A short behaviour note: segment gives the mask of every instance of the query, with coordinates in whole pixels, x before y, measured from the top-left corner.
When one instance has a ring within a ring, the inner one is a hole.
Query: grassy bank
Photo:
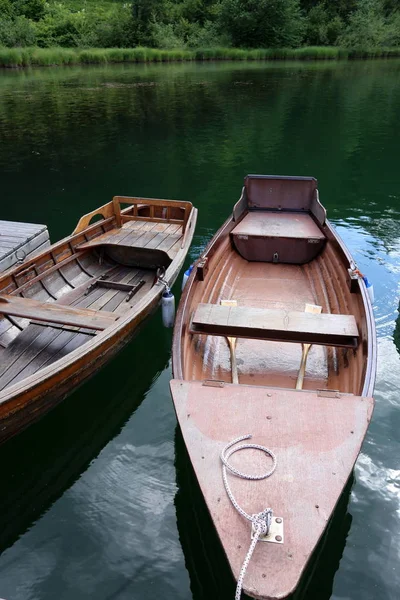
[[[8,48],[0,47],[0,67],[57,66],[63,65],[88,64],[163,62],[186,61],[223,60],[332,60],[362,58],[400,57],[400,47],[394,48],[383,48],[364,50],[351,50],[335,47],[306,47],[295,49],[257,49],[249,50],[230,48],[213,48],[190,50],[166,50],[140,47],[132,48],[84,49],[52,48],[45,49],[37,48]]]

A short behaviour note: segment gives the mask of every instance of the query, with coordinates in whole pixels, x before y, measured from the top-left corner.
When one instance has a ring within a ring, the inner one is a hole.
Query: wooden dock
[[[1,272],[24,260],[35,252],[41,250],[50,245],[49,235],[48,230],[46,225],[17,222],[0,220],[0,272]]]

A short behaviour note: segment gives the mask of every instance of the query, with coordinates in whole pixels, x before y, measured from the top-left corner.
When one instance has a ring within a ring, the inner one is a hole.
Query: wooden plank
[[[358,330],[354,316],[350,315],[322,314],[314,314],[305,312],[255,308],[244,306],[232,307],[209,304],[199,304],[191,323],[191,332],[212,335],[240,337],[250,339],[297,342],[335,346],[353,347],[357,346]]]
[[[161,243],[165,240],[171,235],[176,233],[181,230],[181,226],[172,224],[166,227],[164,231],[160,232],[146,244],[146,248],[158,249]]]
[[[232,231],[232,236],[239,235],[270,237],[300,238],[325,239],[324,235],[310,215],[304,213],[288,212],[249,212],[235,227]]]
[[[61,337],[60,335],[57,339],[57,349],[55,345],[53,345],[51,355],[46,350],[39,352],[19,374],[12,379],[8,385],[12,385],[37,372],[38,370],[46,367],[60,359],[90,340],[90,336],[85,333],[79,331],[70,336],[69,332],[64,330]]]
[[[132,247],[137,245],[138,241],[146,234],[144,233],[151,231],[159,225],[161,224],[153,221],[151,222],[143,222],[141,227],[135,227],[133,228],[125,225],[120,229],[114,229],[88,241],[78,245],[76,248],[80,250],[87,250],[106,245],[113,245],[128,246]]]
[[[15,316],[47,322],[51,322],[80,327],[98,330],[103,330],[114,323],[117,318],[114,314],[86,309],[78,309],[52,302],[48,303],[14,296],[3,296],[0,296],[0,313],[8,315]]]
[[[48,327],[44,328],[36,325],[29,325],[10,345],[6,352],[5,368],[3,368],[0,379],[0,391],[8,386],[39,354],[43,353],[48,357],[54,354],[54,347],[57,347],[57,340],[63,333],[71,337],[76,334],[73,332],[63,332],[63,330]]]

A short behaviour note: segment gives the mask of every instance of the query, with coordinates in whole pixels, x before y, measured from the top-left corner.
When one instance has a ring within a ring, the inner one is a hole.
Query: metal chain
[[[261,535],[268,535],[273,515],[272,509],[268,508],[261,512],[251,515],[245,512],[238,504],[229,486],[227,476],[227,469],[240,478],[250,480],[258,480],[265,479],[271,476],[275,470],[277,462],[275,454],[270,450],[264,446],[256,444],[244,444],[234,447],[237,443],[247,439],[251,439],[251,433],[235,439],[225,446],[221,453],[222,469],[223,480],[228,496],[236,510],[245,518],[251,522],[254,527],[254,535],[241,569],[236,588],[235,600],[240,600],[243,584],[245,574],[258,540]],[[232,454],[243,449],[256,449],[263,452],[272,458],[273,463],[271,469],[265,473],[258,475],[247,474],[240,471],[231,465],[228,460]]]

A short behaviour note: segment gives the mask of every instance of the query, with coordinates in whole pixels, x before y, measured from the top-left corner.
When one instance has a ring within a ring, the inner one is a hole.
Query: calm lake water
[[[48,223],[52,242],[71,232],[80,216],[118,194],[191,200],[199,209],[198,227],[187,264],[194,260],[233,207],[247,173],[310,175],[318,177],[321,201],[362,269],[375,284],[375,311],[379,341],[379,363],[374,416],[351,481],[306,583],[297,596],[309,600],[388,600],[400,597],[400,322],[398,310],[400,275],[400,170],[399,165],[400,61],[338,63],[212,64],[74,68],[0,72],[0,218]],[[171,332],[163,329],[157,313],[136,338],[115,360],[41,422],[0,449],[0,597],[9,600],[62,600],[233,599],[233,585],[189,468],[169,394]]]

